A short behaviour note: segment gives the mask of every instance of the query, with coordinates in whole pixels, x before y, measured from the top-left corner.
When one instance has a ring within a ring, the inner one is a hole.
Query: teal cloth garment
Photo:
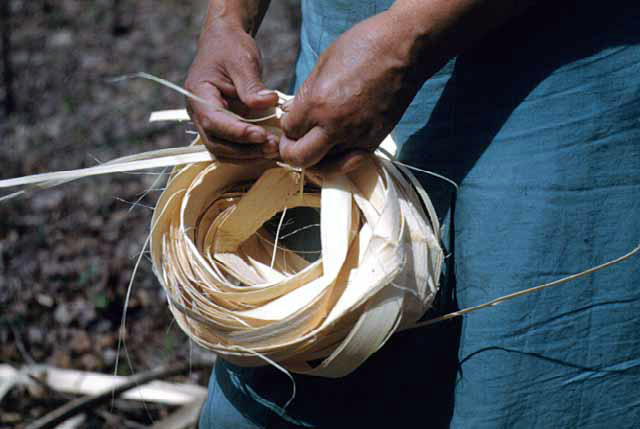
[[[626,253],[640,243],[640,3],[618,0],[607,2],[565,0],[556,2],[544,1],[487,36],[427,81],[393,133],[403,162],[445,175],[461,185],[458,193],[440,179],[418,174],[446,225],[443,237],[449,256],[440,295],[427,318],[575,273]],[[296,375],[297,396],[286,410],[281,409],[291,395],[292,384],[285,375],[270,367],[243,369],[220,361],[211,380],[211,396],[202,413],[201,428],[353,428],[358,427],[447,428],[637,428],[640,417],[640,258],[636,258],[578,281],[519,298],[442,324],[394,336],[386,346],[350,376],[335,381]],[[343,32],[361,20],[390,7],[391,1],[303,0],[302,49],[297,67],[298,86],[310,71],[319,54]]]

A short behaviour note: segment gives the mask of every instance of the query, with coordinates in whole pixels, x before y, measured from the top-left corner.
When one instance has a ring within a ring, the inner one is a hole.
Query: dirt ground
[[[8,54],[14,77],[15,109],[9,114],[0,111],[0,178],[91,166],[102,161],[147,150],[184,145],[189,142],[188,126],[150,125],[147,121],[150,111],[184,106],[182,97],[158,85],[138,79],[113,82],[113,78],[142,70],[182,84],[195,51],[195,42],[206,7],[206,1],[98,0],[10,0],[10,49],[3,45],[4,54]],[[19,366],[36,363],[112,374],[118,353],[117,340],[125,294],[136,258],[143,245],[158,191],[153,189],[138,205],[131,205],[153,185],[159,174],[125,174],[89,179],[0,204],[0,364]],[[151,273],[150,263],[146,258],[137,276],[127,314],[126,347],[132,360],[129,366],[121,349],[119,374],[139,373],[164,364],[207,358],[209,354],[192,345],[172,320],[162,289]],[[270,87],[289,90],[298,43],[299,7],[295,0],[275,0],[258,37],[265,61],[265,79]],[[0,429],[27,423],[64,402],[63,396],[31,397],[26,390],[15,389],[0,402]],[[102,413],[88,416],[87,427],[139,427],[150,423],[148,414],[133,406],[126,410],[110,409],[111,420]],[[191,380],[205,384],[209,373],[193,374]],[[4,102],[10,92],[4,83],[0,88],[0,104]],[[169,410],[153,408],[151,417],[160,418]]]

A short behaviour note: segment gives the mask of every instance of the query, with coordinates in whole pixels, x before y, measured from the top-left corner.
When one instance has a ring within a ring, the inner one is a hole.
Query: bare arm
[[[449,58],[459,53],[484,35],[522,12],[536,0],[432,0],[428,1],[414,0],[396,0],[389,12],[391,16],[390,21],[391,25],[403,26],[407,28],[407,42],[411,45],[421,62],[426,60],[425,56],[436,52],[445,57]]]
[[[255,36],[270,4],[270,0],[210,0],[209,3],[207,17],[204,25],[204,29],[214,25],[216,21],[224,20],[231,23],[232,22],[242,28],[248,33]]]

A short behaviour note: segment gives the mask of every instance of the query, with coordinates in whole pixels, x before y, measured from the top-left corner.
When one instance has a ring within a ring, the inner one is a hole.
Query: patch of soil
[[[151,265],[146,255],[135,279],[127,314],[126,347],[118,350],[118,333],[127,289],[137,257],[148,234],[152,210],[165,176],[157,172],[149,174],[125,174],[89,179],[0,204],[0,363],[21,366],[32,362],[113,374],[116,357],[120,359],[119,374],[129,374],[207,354],[191,344],[172,320],[163,291],[151,272]],[[142,70],[182,84],[195,51],[195,42],[206,7],[206,1],[94,0],[9,0],[11,15],[11,48],[9,52],[14,74],[15,111],[10,115],[0,112],[0,178],[88,166],[123,155],[189,143],[188,126],[150,125],[147,121],[150,111],[184,106],[183,97],[148,81],[112,79]],[[265,62],[265,78],[269,86],[288,92],[298,45],[299,6],[294,0],[274,1],[259,36]],[[23,389],[16,389],[0,402],[0,429],[25,423],[62,404],[67,398],[58,394],[35,397]],[[106,414],[89,415],[88,427],[134,427],[149,423],[148,413],[137,406],[123,406]],[[192,381],[206,384],[208,373],[191,376]],[[161,418],[168,410],[159,408],[150,411],[154,418]],[[10,92],[0,87],[0,102]]]

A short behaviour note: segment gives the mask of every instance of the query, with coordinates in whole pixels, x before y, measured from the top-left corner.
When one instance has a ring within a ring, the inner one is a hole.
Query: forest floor
[[[152,211],[163,176],[156,174],[124,174],[89,179],[0,204],[0,363],[17,367],[33,363],[112,374],[119,356],[118,374],[129,375],[163,365],[212,357],[191,343],[172,320],[163,290],[153,276],[150,262],[145,258],[136,277],[127,311],[126,346],[130,359],[125,359],[125,348],[118,349],[118,334],[127,289],[136,259],[148,234]],[[78,0],[11,0],[11,48],[9,54],[15,77],[13,85],[17,108],[10,114],[0,113],[0,178],[85,167],[120,156],[149,150],[189,144],[188,126],[149,125],[148,114],[155,110],[184,107],[183,97],[146,80],[113,81],[114,77],[145,71],[182,84],[194,54],[197,35],[206,7],[206,1],[98,0],[89,2]],[[299,9],[295,0],[281,0],[274,3],[257,38],[263,51],[265,80],[270,87],[289,91],[298,44]],[[0,428],[21,426],[60,405],[62,398],[33,398],[26,389],[14,389],[0,401]],[[135,427],[150,424],[148,412],[134,407],[126,411],[110,410],[118,418],[105,420],[104,413],[87,416],[87,427]],[[186,378],[205,385],[209,374],[204,372]],[[151,417],[160,418],[169,410],[153,408]],[[0,103],[8,93],[7,87],[0,87]],[[138,203],[132,204],[151,188],[151,192]]]

